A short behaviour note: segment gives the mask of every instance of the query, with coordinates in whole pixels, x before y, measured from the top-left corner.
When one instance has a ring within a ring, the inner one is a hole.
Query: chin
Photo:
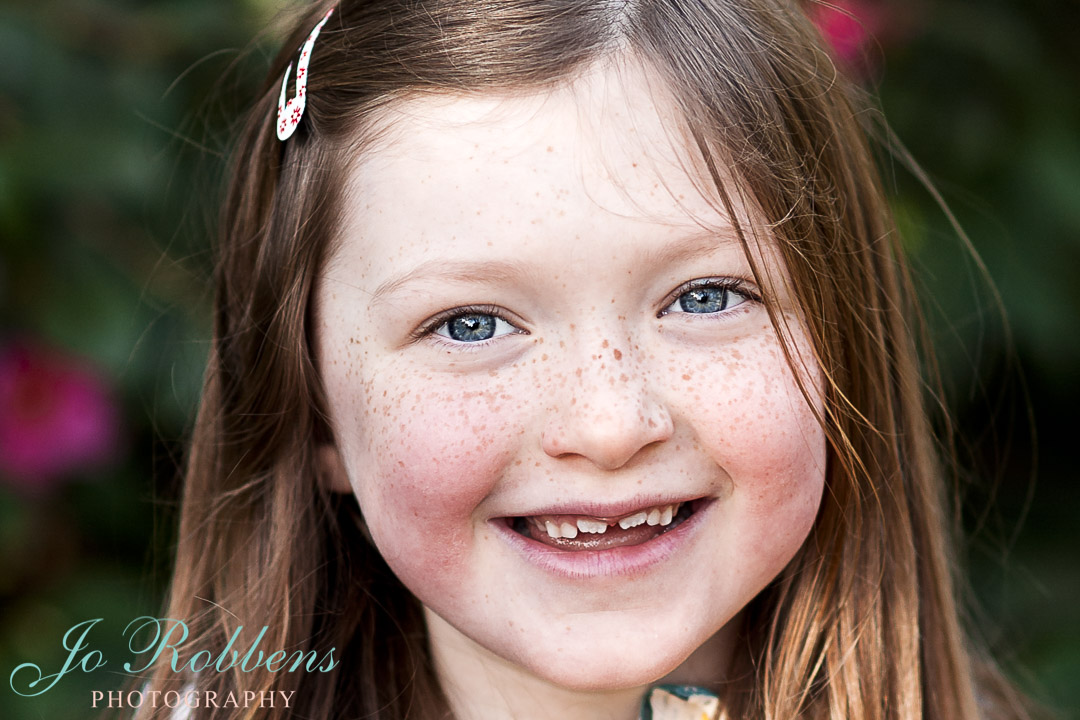
[[[546,658],[539,661],[532,657],[526,664],[533,674],[554,685],[576,692],[611,692],[646,686],[656,682],[677,669],[693,651],[692,649],[683,654],[658,652],[658,648],[638,646],[626,648],[613,648],[600,653],[556,653],[558,660],[548,663]]]

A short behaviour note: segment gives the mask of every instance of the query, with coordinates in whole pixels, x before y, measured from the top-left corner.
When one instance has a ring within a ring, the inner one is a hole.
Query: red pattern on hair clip
[[[279,140],[285,141],[293,134],[298,126],[306,107],[306,97],[307,69],[314,43],[322,28],[335,10],[331,8],[313,30],[304,43],[297,66],[296,81],[296,95],[286,101],[287,84],[292,70],[292,63],[289,64],[282,82],[277,113],[277,136]]]

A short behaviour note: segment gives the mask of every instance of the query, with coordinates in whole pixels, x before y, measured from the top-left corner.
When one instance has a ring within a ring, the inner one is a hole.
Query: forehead
[[[434,202],[449,222],[470,217],[467,208],[478,200],[513,214],[529,209],[539,192],[549,203],[570,197],[594,205],[596,210],[617,215],[645,216],[658,223],[718,225],[717,212],[700,180],[701,176],[682,136],[682,123],[658,79],[640,64],[610,59],[585,70],[569,82],[542,91],[497,95],[418,95],[389,104],[373,122],[376,139],[361,152],[351,168],[347,199],[349,210],[365,220],[389,204],[415,201],[428,208]]]
[[[732,219],[720,208],[697,151],[688,146],[683,120],[658,77],[638,62],[611,60],[595,65],[558,87],[528,93],[415,96],[389,104],[371,124],[373,139],[354,160],[348,172],[342,241],[334,258],[359,262],[373,282],[401,273],[401,263],[437,262],[464,253],[479,253],[501,259],[547,259],[553,252],[606,263],[624,239],[649,237],[655,247],[638,256],[638,261],[675,244],[724,246],[725,252],[742,252],[736,245]],[[736,221],[746,230],[758,224],[734,194]],[[772,265],[765,246],[765,266]]]

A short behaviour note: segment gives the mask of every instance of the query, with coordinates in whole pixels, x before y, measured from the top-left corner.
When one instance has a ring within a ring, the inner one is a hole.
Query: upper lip
[[[527,517],[541,515],[576,515],[611,519],[623,517],[632,513],[650,508],[696,501],[707,496],[699,494],[688,494],[675,496],[645,496],[612,502],[598,502],[594,500],[567,501],[509,514],[502,517]]]

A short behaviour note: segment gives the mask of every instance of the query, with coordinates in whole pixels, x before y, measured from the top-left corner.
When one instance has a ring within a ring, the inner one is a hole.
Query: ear
[[[316,449],[316,454],[315,458],[317,477],[320,486],[331,492],[349,494],[353,491],[340,453],[333,443],[319,445]]]

